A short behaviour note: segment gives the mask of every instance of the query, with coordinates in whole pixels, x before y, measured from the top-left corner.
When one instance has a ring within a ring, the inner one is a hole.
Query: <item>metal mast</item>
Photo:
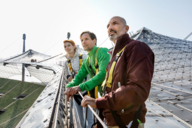
[[[24,82],[25,76],[25,71],[24,64],[22,64],[22,82]],[[25,46],[26,34],[23,34],[23,54],[25,51]]]

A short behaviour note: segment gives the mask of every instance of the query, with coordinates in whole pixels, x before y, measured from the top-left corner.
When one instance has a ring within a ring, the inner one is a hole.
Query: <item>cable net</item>
[[[172,82],[179,82],[181,83],[185,81],[191,82],[192,70],[192,65],[191,61],[192,57],[192,41],[183,40],[170,37],[153,32],[146,28],[141,29],[143,30],[137,31],[139,32],[132,37],[140,41],[144,42],[149,45],[149,46],[153,51],[155,55],[155,67],[153,79],[153,82],[159,83]]]
[[[13,76],[20,75],[21,75],[21,69],[19,69],[19,66],[15,65],[9,65],[5,63],[1,62],[0,63],[0,77],[3,78],[9,78]]]
[[[30,77],[34,77],[41,81],[43,84],[47,85],[53,78],[58,71],[61,72],[62,68],[62,66],[61,68],[63,62],[62,59],[64,59],[61,54],[54,57],[51,57],[48,55],[43,54],[32,50],[28,50],[22,54],[6,59],[0,62],[0,78],[10,78],[14,76],[21,75],[22,75],[22,65],[24,65],[25,71],[25,76]],[[59,59],[61,61],[58,61],[58,57]],[[48,60],[52,60],[48,62],[47,62]],[[60,66],[58,65],[59,63],[60,65]]]

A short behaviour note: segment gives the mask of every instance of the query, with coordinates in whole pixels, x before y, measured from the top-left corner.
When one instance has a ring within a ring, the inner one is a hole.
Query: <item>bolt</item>
[[[46,118],[43,122],[45,123],[47,120]]]
[[[186,119],[185,121],[188,122],[190,121]]]
[[[41,98],[40,100],[37,100],[37,102],[41,102]]]

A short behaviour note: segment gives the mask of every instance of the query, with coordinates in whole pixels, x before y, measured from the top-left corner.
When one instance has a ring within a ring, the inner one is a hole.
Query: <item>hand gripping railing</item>
[[[97,114],[90,105],[87,105],[92,112],[101,124],[103,127],[104,128],[108,128],[106,125]],[[79,92],[78,92],[81,97],[83,98],[82,94]]]

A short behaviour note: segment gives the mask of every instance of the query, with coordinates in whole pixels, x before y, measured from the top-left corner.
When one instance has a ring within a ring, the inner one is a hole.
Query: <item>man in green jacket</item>
[[[88,52],[88,58],[86,58],[83,62],[79,71],[75,77],[72,82],[71,82],[67,85],[67,89],[65,92],[65,93],[67,96],[67,100],[79,91],[88,91],[88,95],[94,98],[98,98],[98,92],[100,92],[101,85],[103,81],[105,78],[107,65],[110,59],[110,55],[106,52],[110,51],[106,48],[100,48],[96,47],[97,39],[94,33],[87,31],[85,31],[81,33],[80,38],[84,50]],[[90,79],[85,82],[83,82],[85,78],[89,73]]]

